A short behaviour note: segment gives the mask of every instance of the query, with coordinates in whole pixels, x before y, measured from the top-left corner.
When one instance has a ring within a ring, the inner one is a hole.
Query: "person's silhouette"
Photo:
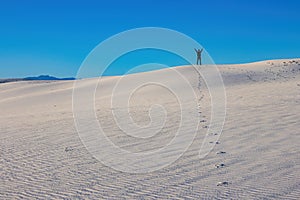
[[[200,66],[202,64],[201,53],[202,55],[203,47],[200,51],[200,49],[194,49],[197,55],[197,66],[200,62]]]

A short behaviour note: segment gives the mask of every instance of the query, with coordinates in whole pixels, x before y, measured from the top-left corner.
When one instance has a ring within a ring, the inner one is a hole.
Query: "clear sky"
[[[242,63],[268,59],[291,58],[300,57],[300,0],[251,0],[157,0],[100,0],[96,1],[87,0],[83,1],[33,0],[2,0],[0,4],[0,78],[32,76],[33,75],[48,74],[60,77],[66,77],[75,76],[80,65],[89,52],[98,44],[109,37],[122,31],[139,27],[163,27],[173,29],[188,35],[198,41],[218,64],[229,63]],[[125,72],[128,66],[118,66],[111,71],[112,75]],[[170,56],[166,55],[160,59],[167,58],[166,64],[182,64],[177,60],[170,61]]]

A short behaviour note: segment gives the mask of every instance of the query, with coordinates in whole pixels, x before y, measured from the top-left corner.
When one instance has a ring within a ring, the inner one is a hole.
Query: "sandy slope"
[[[1,141],[0,176],[0,199],[24,198],[29,199],[107,199],[120,199],[124,198],[133,199],[214,199],[300,199],[300,135],[299,131],[300,125],[300,59],[269,61],[239,65],[226,65],[218,66],[225,83],[227,98],[227,115],[223,133],[213,151],[203,159],[199,160],[198,153],[210,119],[210,97],[203,81],[190,65],[177,68],[196,90],[200,85],[197,95],[200,101],[201,115],[199,116],[200,126],[195,139],[189,149],[174,163],[158,171],[142,174],[135,174],[116,171],[104,165],[91,156],[81,142],[75,128],[72,110],[72,81],[40,82],[42,81],[4,83],[0,85],[0,135]],[[153,138],[146,140],[139,140],[122,135],[113,119],[109,105],[112,88],[121,77],[106,77],[101,82],[101,87],[96,94],[96,110],[98,119],[112,141],[123,148],[135,152],[140,152],[162,147],[173,138],[180,119],[178,103],[173,95],[160,87],[144,87],[134,94],[130,103],[131,115],[135,122],[143,126],[149,123],[148,108],[155,102],[164,106],[169,114],[164,128]],[[164,79],[180,88],[178,81],[170,73],[168,69],[127,76],[125,83],[129,85],[135,80],[154,76]],[[80,88],[95,83],[95,79],[81,80]],[[219,181],[227,181],[229,185],[217,186]],[[124,94],[120,92],[115,95],[121,99]],[[218,168],[214,165],[222,163],[226,166]],[[215,154],[223,150],[225,154]]]

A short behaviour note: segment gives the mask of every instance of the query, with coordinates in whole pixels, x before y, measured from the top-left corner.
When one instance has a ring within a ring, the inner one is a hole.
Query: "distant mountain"
[[[77,79],[72,77],[64,78],[59,78],[47,75],[39,75],[41,76],[34,77],[18,78],[14,78],[0,79],[0,84],[3,83],[11,82],[22,81],[41,80],[55,80],[53,81],[58,80],[75,80]]]
[[[76,79],[72,77],[64,78],[58,78],[53,76],[45,75],[41,75],[37,77],[27,77],[22,79],[25,80],[74,80]]]

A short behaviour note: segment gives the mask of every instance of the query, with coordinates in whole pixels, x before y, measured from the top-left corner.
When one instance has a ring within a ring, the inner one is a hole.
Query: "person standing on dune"
[[[203,47],[200,51],[200,49],[194,49],[197,55],[197,66],[198,64],[199,62],[201,66],[202,63],[201,56],[203,49]]]

